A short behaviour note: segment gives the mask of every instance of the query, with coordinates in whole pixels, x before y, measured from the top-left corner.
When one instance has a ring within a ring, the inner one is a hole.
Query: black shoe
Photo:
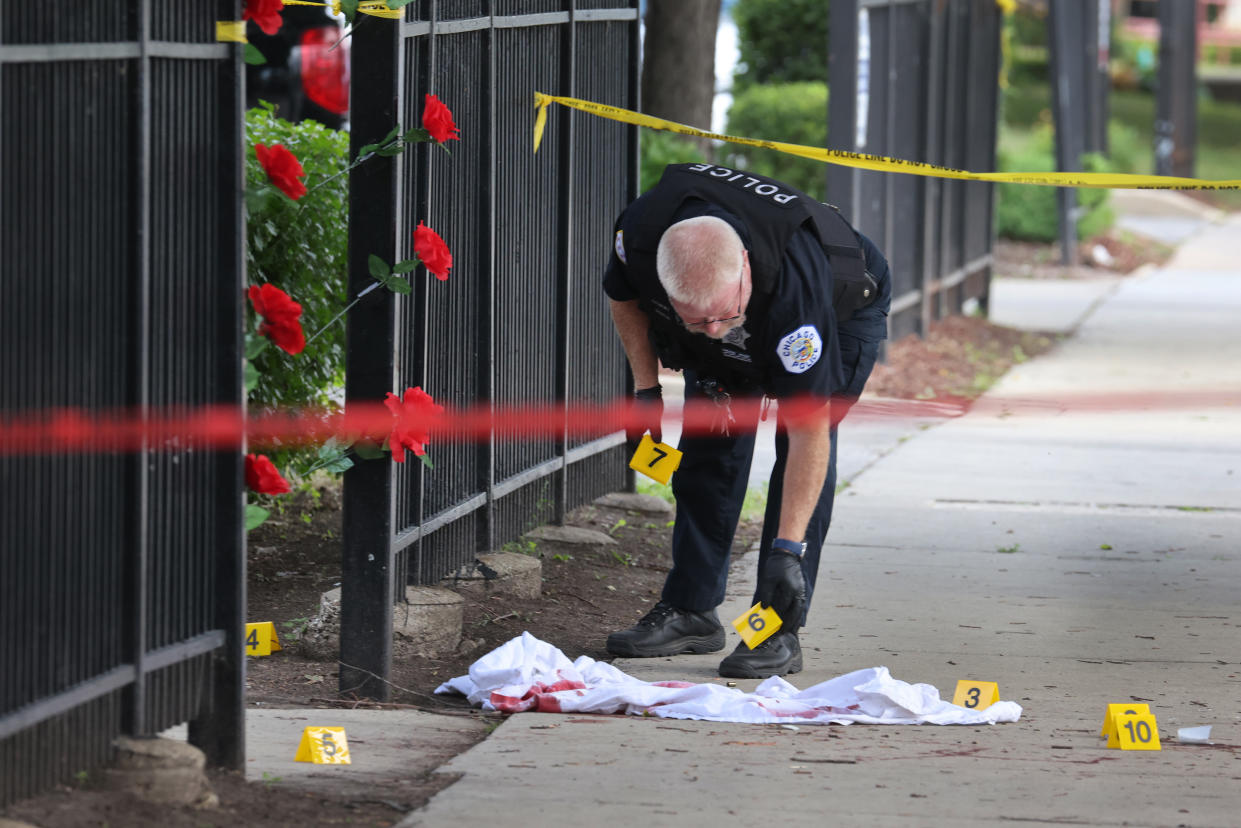
[[[607,651],[615,655],[633,657],[669,656],[685,653],[708,653],[723,650],[725,643],[725,633],[715,611],[699,612],[679,609],[662,600],[632,628],[612,633],[607,640]]]
[[[720,663],[718,672],[720,676],[732,678],[765,678],[775,675],[793,674],[801,671],[803,664],[799,641],[796,632],[779,631],[751,650],[744,641]]]

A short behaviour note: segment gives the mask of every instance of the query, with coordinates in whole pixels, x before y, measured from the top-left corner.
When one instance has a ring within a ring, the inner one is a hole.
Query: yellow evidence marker
[[[1121,713],[1114,717],[1120,750],[1146,750],[1161,751],[1161,745],[1156,720],[1153,714],[1135,714]]]
[[[999,701],[998,683],[992,682],[958,680],[952,704],[970,709],[985,709]]]
[[[246,633],[244,641],[244,648],[247,656],[269,656],[273,651],[282,650],[273,622],[256,622],[246,624]]]
[[[630,468],[653,479],[662,484],[667,485],[674,471],[678,468],[682,458],[682,452],[671,446],[664,443],[655,443],[649,435],[645,433],[629,463]]]
[[[757,603],[733,621],[733,625],[749,648],[754,649],[778,630],[783,622],[773,608],[769,607],[764,608],[761,603]]]
[[[1108,737],[1107,747],[1125,750],[1161,750],[1155,716],[1149,711],[1149,705],[1144,703],[1115,703],[1108,705],[1103,727],[1100,735]]]
[[[295,756],[295,761],[319,764],[351,764],[345,731],[344,727],[334,726],[322,727],[306,726]]]

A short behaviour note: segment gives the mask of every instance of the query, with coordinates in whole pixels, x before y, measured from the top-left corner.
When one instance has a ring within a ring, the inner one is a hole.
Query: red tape
[[[427,431],[429,444],[487,441],[491,439],[506,442],[598,437],[623,431],[628,424],[639,427],[647,420],[627,400],[602,404],[571,404],[477,405],[446,409],[438,415],[403,415],[399,421],[384,404],[349,404],[344,412],[306,410],[267,412],[247,416],[243,409],[230,407],[174,408],[148,411],[59,409],[0,416],[0,455],[76,454],[203,449],[225,449],[316,446],[332,438],[345,445],[365,437],[382,444],[396,425]],[[1122,393],[1047,397],[914,400],[869,398],[848,406],[833,404],[829,409],[833,425],[847,412],[851,421],[897,418],[952,418],[970,412],[995,416],[1059,416],[1067,413],[1146,412],[1216,408],[1241,409],[1241,390]],[[694,400],[685,406],[668,405],[667,416],[681,419],[683,434],[709,435],[718,418],[714,403]],[[825,405],[821,399],[781,400],[778,411],[782,422],[795,426],[802,421],[821,422]],[[754,430],[758,424],[759,405],[734,408],[733,433]]]

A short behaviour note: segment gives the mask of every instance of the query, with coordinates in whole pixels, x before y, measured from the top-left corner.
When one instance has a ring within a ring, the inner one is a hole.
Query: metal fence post
[[[1109,68],[1111,11],[1110,0],[1083,0],[1081,7],[1083,37],[1083,100],[1086,125],[1084,143],[1084,151],[1108,153],[1108,130],[1110,90],[1110,77]]]
[[[1084,108],[1079,97],[1083,86],[1083,75],[1079,0],[1051,0],[1049,12],[1052,98],[1055,128],[1056,167],[1061,171],[1080,171],[1084,144]],[[1061,186],[1058,190],[1059,210],[1059,231],[1061,246],[1061,263],[1067,266],[1077,264],[1077,206],[1076,189]]]
[[[213,564],[217,585],[214,613],[216,626],[225,632],[225,646],[214,653],[211,674],[211,712],[188,722],[188,741],[203,750],[209,764],[238,770],[245,766],[245,664],[244,643],[247,586],[244,517],[245,480],[242,451],[218,451],[216,472],[220,491],[215,519],[220,527],[232,527],[225,537],[231,542],[219,549]],[[227,211],[219,226],[219,249],[232,251],[221,270],[219,284],[222,305],[235,307],[234,318],[223,322],[219,337],[219,372],[226,400],[245,400],[243,376],[244,339],[240,321],[243,317],[242,299],[246,274],[244,246],[236,241],[246,237],[243,203],[244,163],[238,151],[220,153],[219,185],[220,201]],[[244,145],[244,66],[241,49],[237,48],[222,72],[219,107],[228,129],[227,145],[236,148]],[[228,12],[239,14],[239,0],[230,0]]]
[[[559,166],[564,173],[560,176],[558,197],[562,204],[557,231],[557,251],[561,264],[556,293],[557,312],[555,397],[561,409],[561,424],[567,424],[569,379],[570,327],[568,318],[572,304],[573,259],[572,255],[574,203],[575,114],[569,107],[563,107],[560,114],[563,140],[560,146]],[[576,0],[569,0],[569,13],[561,48],[560,86],[562,95],[576,97],[576,57],[577,51]],[[568,461],[569,440],[567,430],[556,440],[560,466],[555,476],[554,490],[553,523],[563,525],[568,509]]]
[[[395,557],[392,544],[393,472],[391,460],[361,461],[346,472],[342,522],[343,538],[341,601],[341,654],[349,656],[349,664],[340,664],[339,692],[383,701],[390,697],[389,676],[392,650]],[[400,120],[392,79],[400,76],[399,24],[360,26],[353,35],[355,62],[352,87],[351,158],[366,144],[380,140]],[[376,254],[392,262],[397,245],[392,210],[398,196],[394,159],[376,157],[352,171],[350,185],[349,260],[349,296],[355,296],[373,282],[368,269],[368,255]],[[350,310],[347,326],[346,371],[346,404],[376,404],[394,387],[394,294],[382,289]],[[367,54],[365,77],[359,71],[358,53]]]
[[[1195,147],[1197,139],[1196,68],[1197,44],[1196,3],[1168,1],[1159,3],[1160,42],[1155,132],[1155,170],[1158,175],[1193,177],[1195,168]]]
[[[858,0],[833,0],[830,5],[829,60],[828,68],[830,87],[833,91],[829,96],[827,116],[828,120],[827,147],[834,150],[855,151],[856,120],[867,115],[857,112],[858,54]],[[828,200],[839,208],[845,216],[853,216],[856,206],[856,174],[852,169],[838,165],[829,165],[826,172]]]

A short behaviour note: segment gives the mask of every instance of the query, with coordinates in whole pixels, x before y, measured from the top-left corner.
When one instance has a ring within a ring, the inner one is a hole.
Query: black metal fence
[[[830,85],[828,147],[979,171],[995,170],[1001,15],[995,0],[831,0]],[[886,253],[892,266],[893,280],[890,337],[925,332],[931,321],[960,311],[967,300],[976,299],[985,310],[992,263],[994,185],[866,171],[832,165],[828,173],[828,198]]]
[[[144,411],[218,403],[241,405],[242,244],[240,63],[235,46],[216,43],[216,21],[240,18],[240,0],[172,4],[150,0],[57,1],[0,4],[0,417],[59,409]],[[98,445],[79,455],[0,457],[0,804],[29,795],[108,760],[117,735],[149,735],[188,720],[191,738],[215,763],[238,767],[243,760],[241,635],[244,607],[241,455],[207,450],[187,441],[124,454]]]
[[[452,404],[607,401],[626,393],[625,363],[599,282],[611,241],[612,220],[637,193],[637,130],[563,109],[549,126],[539,155],[533,155],[534,91],[570,95],[636,108],[638,91],[638,0],[420,0],[399,23],[367,23],[356,31],[353,52],[352,142],[355,149],[384,136],[395,125],[418,126],[426,92],[437,94],[454,112],[462,140],[451,142],[451,156],[427,144],[404,156],[360,166],[351,179],[350,293],[355,294],[372,281],[366,264],[369,253],[392,261],[412,256],[412,231],[421,220],[444,237],[455,257],[450,279],[416,283],[413,295],[360,304],[348,318],[347,401],[375,402],[411,386],[421,386],[438,401]],[[474,557],[627,482],[627,458],[620,438],[529,442],[499,432],[488,442],[442,442],[429,447],[435,467],[374,461],[353,467],[345,478],[341,690],[386,699],[394,600],[403,600],[406,583],[434,583]]]

